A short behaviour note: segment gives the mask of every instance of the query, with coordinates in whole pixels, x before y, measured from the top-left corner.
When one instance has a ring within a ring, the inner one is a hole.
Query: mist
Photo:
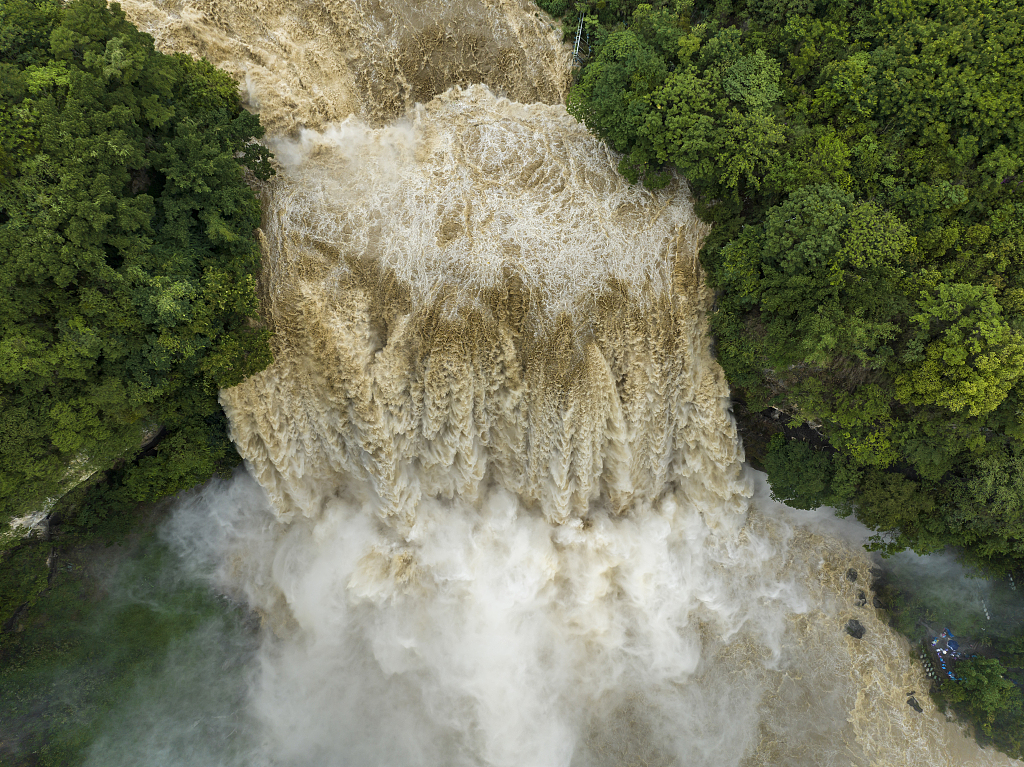
[[[767,674],[797,661],[782,646],[793,614],[809,610],[809,595],[789,579],[778,579],[768,563],[786,551],[788,541],[766,532],[721,542],[701,523],[699,514],[669,497],[641,520],[599,516],[588,523],[554,527],[496,486],[475,507],[460,502],[425,501],[404,540],[376,519],[367,489],[352,485],[336,495],[316,521],[281,524],[266,497],[245,472],[228,483],[215,483],[180,503],[161,535],[180,554],[185,569],[230,595],[247,599],[266,619],[248,706],[258,725],[267,764],[535,765],[676,763],[738,764],[755,750]],[[719,654],[750,665],[715,670]],[[284,604],[290,620],[272,623]],[[727,581],[721,572],[742,569]]]
[[[915,682],[917,670],[909,658],[888,657],[902,645],[869,609],[856,608],[848,568],[868,569],[871,560],[834,536],[812,530],[819,521],[769,501],[761,475],[747,473],[752,500],[740,530],[711,531],[697,510],[667,495],[644,517],[596,516],[591,522],[555,526],[495,485],[474,505],[444,498],[424,501],[407,536],[380,521],[369,482],[340,487],[315,520],[282,521],[250,473],[240,469],[230,481],[217,480],[179,499],[159,535],[175,554],[172,577],[220,592],[225,605],[246,604],[255,617],[233,633],[223,623],[206,625],[173,647],[157,673],[142,678],[92,750],[89,765],[563,765],[567,767],[642,764],[782,764],[957,763],[938,721],[919,717],[878,683]],[[864,640],[854,640],[841,629],[854,613],[869,627]],[[900,742],[889,728],[896,721],[905,733]],[[914,750],[900,763],[900,748]]]

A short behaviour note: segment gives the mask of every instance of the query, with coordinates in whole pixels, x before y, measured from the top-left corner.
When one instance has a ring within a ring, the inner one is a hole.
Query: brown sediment
[[[247,0],[126,0],[122,5],[133,23],[153,35],[159,48],[204,57],[239,79],[249,104],[272,134],[283,134],[303,128],[318,128],[354,114],[376,125],[399,117],[415,102],[425,102],[455,86],[482,83],[518,102],[562,103],[568,88],[570,54],[561,41],[561,31],[532,5],[521,0],[488,0],[484,2],[455,2],[432,0],[410,3],[390,3],[371,0],[324,0],[302,4]]]

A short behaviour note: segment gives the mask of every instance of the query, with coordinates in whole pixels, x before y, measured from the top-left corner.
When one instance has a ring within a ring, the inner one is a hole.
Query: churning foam
[[[411,525],[420,499],[441,495],[477,500],[488,482],[496,482],[557,523],[606,507],[617,513],[651,504],[675,478],[694,477],[687,492],[718,522],[735,516],[739,468],[735,430],[725,411],[728,393],[702,327],[707,296],[695,254],[705,227],[696,219],[683,189],[649,193],[628,185],[615,172],[613,159],[560,107],[517,105],[477,87],[449,94],[416,111],[407,125],[377,130],[349,123],[282,148],[290,170],[266,190],[265,310],[275,332],[275,364],[222,396],[235,441],[284,516],[314,513],[316,493],[353,475],[369,479],[382,501],[381,513]]]
[[[856,601],[846,570],[868,571],[867,559],[838,540],[792,524],[744,469],[724,378],[710,351],[705,316],[711,301],[696,256],[707,227],[697,220],[682,182],[655,194],[626,184],[615,171],[617,159],[556,105],[565,94],[568,58],[554,30],[523,2],[246,2],[128,1],[126,10],[164,46],[204,54],[243,78],[272,133],[281,173],[264,187],[262,308],[274,332],[275,364],[220,396],[250,474],[186,499],[167,532],[189,557],[203,559],[217,586],[243,598],[264,617],[265,636],[250,705],[261,727],[243,763],[275,765],[465,765],[587,767],[602,765],[964,764],[926,697],[922,716],[906,705],[906,693],[927,684],[903,642]],[[853,616],[868,628],[862,641],[842,631]],[[976,764],[997,759],[974,749]]]
[[[358,0],[273,1],[261,0],[125,0],[122,4],[132,22],[153,36],[159,48],[204,57],[236,77],[269,133],[276,134],[338,122],[353,114],[376,124],[401,116],[413,103],[424,102],[455,86],[482,83],[518,102],[563,103],[568,89],[570,55],[561,42],[561,27],[527,0],[417,0],[413,2]]]

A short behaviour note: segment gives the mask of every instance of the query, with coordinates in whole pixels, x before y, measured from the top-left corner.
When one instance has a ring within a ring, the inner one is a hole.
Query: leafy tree
[[[684,176],[697,196],[698,212],[715,225],[700,254],[718,295],[712,322],[720,360],[734,390],[752,414],[769,407],[787,415],[774,429],[813,440],[814,448],[773,440],[762,459],[777,497],[799,504],[824,503],[855,514],[878,532],[873,545],[884,552],[910,546],[922,552],[953,545],[971,562],[998,571],[1021,566],[1024,550],[1015,473],[1024,435],[1024,156],[1019,151],[1024,112],[1024,25],[1015,0],[832,0],[655,0],[645,3],[576,2],[595,45],[569,96],[569,111],[623,154],[621,170],[629,179],[660,187],[676,172]]]
[[[991,449],[972,461],[968,468],[947,482],[944,489],[946,513],[941,516],[950,529],[948,535],[962,541],[980,561],[1005,561],[1008,567],[1024,558],[1024,452],[1018,449]]]
[[[722,249],[721,284],[739,301],[759,308],[760,320],[773,347],[770,353],[778,368],[800,362],[823,365],[839,354],[853,357],[868,367],[880,367],[892,353],[886,342],[894,338],[899,330],[894,322],[904,305],[899,289],[905,264],[912,263],[914,242],[901,222],[870,202],[857,202],[852,195],[829,184],[799,188],[783,203],[771,209],[762,227],[748,227]]]
[[[831,497],[831,482],[836,471],[827,452],[816,450],[806,442],[778,434],[771,440],[763,465],[774,479],[771,489],[773,499],[796,508],[813,509],[825,504]]]
[[[943,682],[942,692],[953,704],[959,704],[968,711],[974,721],[979,722],[984,734],[992,735],[992,726],[998,716],[1020,712],[1022,707],[1022,694],[1012,682],[1002,675],[1007,671],[997,659],[975,658],[956,663],[955,670],[958,680]]]
[[[934,404],[956,412],[965,410],[974,417],[997,408],[1024,373],[1024,338],[1006,322],[992,286],[942,283],[937,286],[937,296],[924,292],[918,302],[919,313],[910,317],[910,322],[919,326],[921,337],[911,338],[903,358],[908,363],[895,377],[896,396],[900,401],[918,404]]]
[[[118,465],[115,486],[107,486],[104,504],[153,499],[197,483],[237,462],[216,397],[217,389],[235,384],[270,362],[267,332],[258,326],[255,284],[260,254],[254,235],[261,214],[245,174],[266,180],[272,172],[258,119],[241,108],[235,82],[207,62],[156,53],[152,40],[129,24],[120,8],[100,0],[79,0],[66,5],[52,0],[0,0],[0,437],[0,519],[39,508],[88,474]],[[163,438],[136,463],[126,463],[139,452],[145,433],[159,429]],[[104,506],[94,504],[93,522]]]

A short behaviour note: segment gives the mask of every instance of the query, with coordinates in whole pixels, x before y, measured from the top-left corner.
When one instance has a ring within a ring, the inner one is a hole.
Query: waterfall
[[[712,303],[696,254],[706,233],[682,179],[655,194],[626,183],[615,170],[619,160],[563,109],[571,54],[539,10],[518,0],[464,2],[127,0],[125,10],[163,48],[203,55],[238,76],[268,129],[279,173],[259,190],[263,204],[261,304],[275,337],[273,366],[220,396],[247,471],[180,500],[164,534],[215,587],[250,606],[262,618],[261,643],[245,706],[255,723],[233,764],[578,767],[643,765],[946,765],[1002,763],[964,738],[921,693],[928,683],[903,640],[856,598],[871,565],[863,552],[824,526],[770,501],[763,481],[744,466],[725,379],[712,354],[706,319]],[[850,618],[867,627],[861,640],[843,631]],[[905,701],[914,689],[926,713],[918,715]],[[148,759],[121,749],[127,764]]]

